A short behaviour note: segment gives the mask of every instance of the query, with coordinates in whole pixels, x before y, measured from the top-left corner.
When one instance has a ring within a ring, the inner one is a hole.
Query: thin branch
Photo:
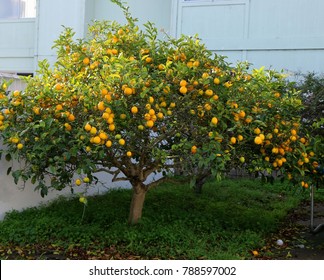
[[[116,177],[122,172],[119,169],[112,171],[108,169],[104,168],[99,168],[95,171],[98,172],[105,172],[109,174],[113,175],[112,182],[124,181],[128,181],[130,180],[126,177]]]
[[[160,134],[160,136],[156,138],[155,139],[154,141],[150,143],[149,148],[150,149],[157,145],[159,143],[167,138],[166,135],[170,136],[174,134],[175,135],[179,129],[174,127],[174,128],[169,131],[168,133],[164,133]]]
[[[168,179],[169,179],[171,178],[163,177],[146,185],[148,190],[149,189],[150,189],[160,184],[160,183],[168,181]]]
[[[112,182],[125,181],[129,181],[129,179],[125,177],[121,177],[117,178],[114,177],[112,180]]]
[[[160,162],[153,162],[152,165],[148,166],[147,168],[143,169],[143,172],[142,172],[144,180],[152,173],[158,169],[160,165]]]
[[[105,168],[101,167],[103,168],[99,168],[95,171],[98,172],[103,172],[113,175],[112,182],[120,181],[125,180],[129,180],[125,177],[119,178],[116,177],[122,172],[118,169],[113,171],[109,169]]]
[[[117,176],[120,172],[120,170],[116,169],[118,170],[112,171],[110,170],[102,167],[97,169],[96,168],[95,173],[99,172],[103,172],[108,173],[112,175],[115,175],[117,172]]]
[[[188,180],[189,179],[185,178],[181,180],[179,179],[175,179],[170,177],[163,177],[159,179],[146,185],[148,189],[150,189],[155,187],[160,184],[164,182],[168,182],[179,183],[179,181],[182,182],[188,182]]]

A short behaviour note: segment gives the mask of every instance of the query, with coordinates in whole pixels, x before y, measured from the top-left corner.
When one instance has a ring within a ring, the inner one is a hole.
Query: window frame
[[[4,21],[9,22],[7,21],[34,20],[37,16],[37,9],[38,1],[40,0],[15,0],[14,2],[8,1],[8,2],[4,4],[3,8],[7,8],[7,14],[4,13],[2,16],[0,14],[0,21]],[[28,11],[26,8],[33,4],[35,5],[34,9],[32,9],[32,13],[28,16]],[[24,6],[28,1],[32,2],[28,5]],[[26,15],[27,12],[27,17]]]

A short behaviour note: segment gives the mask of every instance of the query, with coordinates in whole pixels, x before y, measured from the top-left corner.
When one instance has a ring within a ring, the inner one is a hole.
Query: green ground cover
[[[68,198],[61,198],[41,207],[27,209],[21,212],[10,212],[0,224],[0,259],[7,259],[246,259],[253,258],[252,251],[264,246],[267,237],[278,230],[287,213],[298,206],[302,200],[308,197],[308,192],[299,192],[282,183],[264,184],[257,180],[247,180],[225,180],[218,182],[208,182],[200,195],[195,194],[188,184],[181,182],[165,183],[147,193],[142,220],[136,226],[130,226],[127,222],[131,190],[113,190],[102,196],[90,197],[84,213],[83,204],[78,202],[78,197]]]

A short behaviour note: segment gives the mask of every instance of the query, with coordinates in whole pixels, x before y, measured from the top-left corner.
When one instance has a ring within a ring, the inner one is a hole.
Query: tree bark
[[[204,185],[207,180],[211,175],[211,171],[209,170],[208,170],[204,172],[197,177],[199,178],[196,178],[196,182],[194,187],[195,191],[197,194],[201,194],[202,192],[203,185]]]
[[[202,189],[205,182],[205,179],[199,179],[201,180],[197,180],[195,184],[194,189],[196,194],[202,194]]]
[[[144,204],[146,194],[147,190],[143,184],[141,183],[136,183],[133,187],[133,191],[131,203],[130,207],[129,220],[128,219],[129,224],[133,225],[138,223],[138,222],[142,216],[142,211]]]

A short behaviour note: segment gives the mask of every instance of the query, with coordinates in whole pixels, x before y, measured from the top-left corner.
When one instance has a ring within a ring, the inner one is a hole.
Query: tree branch
[[[129,181],[129,179],[125,177],[121,177],[117,178],[114,177],[112,180],[112,182],[125,181]]]
[[[148,176],[152,173],[157,170],[160,164],[161,163],[155,162],[153,162],[152,165],[148,166],[147,168],[143,169],[142,173],[143,175],[143,181],[145,181]]]
[[[161,178],[146,185],[148,190],[149,189],[150,189],[154,187],[163,182],[169,181],[167,180],[170,178],[164,177]]]
[[[115,175],[117,172],[117,176],[120,172],[120,171],[119,169],[112,171],[106,168],[105,168],[102,167],[97,169],[96,168],[95,173],[99,172],[103,172],[108,173],[112,175]]]
[[[170,136],[174,134],[175,135],[178,130],[179,132],[179,128],[175,128],[175,127],[167,133],[164,133],[160,134],[160,136],[156,138],[155,139],[154,141],[150,143],[149,148],[150,149],[151,149],[156,145],[167,138],[166,135]]]
[[[188,182],[188,180],[189,179],[185,178],[182,180],[172,178],[168,177],[163,177],[159,179],[146,185],[148,189],[154,188],[155,187],[160,184],[164,182],[171,182],[175,183],[184,182]]]
[[[121,177],[117,178],[117,176],[122,172],[118,169],[113,171],[102,167],[103,168],[99,168],[95,171],[98,172],[105,172],[109,174],[113,175],[112,182],[123,181],[128,181],[130,180],[126,177]]]

